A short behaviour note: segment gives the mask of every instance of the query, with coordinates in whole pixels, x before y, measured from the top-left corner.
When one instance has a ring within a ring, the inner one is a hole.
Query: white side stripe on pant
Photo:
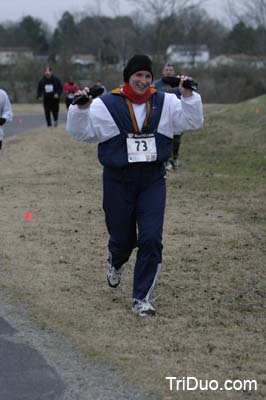
[[[154,278],[153,282],[146,296],[143,300],[147,300],[145,301],[149,302],[150,297],[155,285],[157,279],[160,271],[161,269],[161,263],[157,265],[157,271]]]

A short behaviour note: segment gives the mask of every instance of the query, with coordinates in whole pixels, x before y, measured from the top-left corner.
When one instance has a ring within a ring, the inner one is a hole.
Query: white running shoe
[[[123,267],[119,267],[121,268],[118,270],[110,264],[109,265],[107,273],[107,280],[110,287],[114,288],[118,287],[121,281],[122,273],[123,271]]]
[[[180,166],[180,161],[178,159],[174,159],[173,161],[173,165],[172,163],[174,169],[176,169],[180,167],[181,165]]]
[[[150,304],[150,302],[144,299],[144,300],[133,299],[133,302],[132,311],[136,314],[140,316],[154,316],[156,315],[156,311],[154,307]]]
[[[173,166],[171,161],[169,159],[166,163],[165,167],[166,171],[169,171],[173,169]]]

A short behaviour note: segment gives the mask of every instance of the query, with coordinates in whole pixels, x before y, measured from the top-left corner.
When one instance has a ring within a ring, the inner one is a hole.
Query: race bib
[[[157,157],[157,152],[155,138],[153,134],[144,135],[140,134],[128,134],[127,141],[128,163],[139,162],[149,162],[156,161]]]
[[[45,89],[45,93],[52,93],[54,89],[53,84],[46,84],[44,88]]]

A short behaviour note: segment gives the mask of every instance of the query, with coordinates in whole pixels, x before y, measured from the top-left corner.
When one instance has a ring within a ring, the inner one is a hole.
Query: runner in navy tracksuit
[[[186,77],[182,77],[180,87],[182,95],[181,101],[174,94],[167,94],[150,87],[153,78],[151,61],[146,55],[136,55],[129,60],[124,70],[124,84],[122,89],[116,89],[92,101],[87,88],[79,93],[88,97],[87,105],[70,106],[68,114],[67,129],[78,141],[99,142],[98,151],[99,160],[104,167],[103,176],[104,199],[103,204],[107,228],[110,236],[108,245],[109,253],[109,269],[107,275],[108,282],[111,287],[117,287],[120,283],[123,267],[129,258],[134,247],[138,247],[133,286],[133,311],[142,316],[155,314],[155,309],[150,303],[150,296],[160,269],[162,258],[162,234],[166,192],[166,187],[164,161],[168,159],[172,149],[173,132],[180,132],[199,128],[203,123],[202,104],[200,95],[182,87],[182,83]]]
[[[57,127],[58,123],[59,107],[60,97],[62,93],[63,87],[61,81],[57,77],[52,74],[52,70],[50,66],[47,66],[44,71],[44,76],[39,82],[37,90],[37,99],[43,97],[43,103],[47,125],[48,127],[52,127],[51,114],[52,114],[54,122],[54,126]]]

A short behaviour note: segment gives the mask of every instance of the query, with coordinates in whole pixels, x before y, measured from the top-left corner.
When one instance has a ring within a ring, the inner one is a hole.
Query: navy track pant
[[[134,271],[133,298],[140,299],[149,298],[159,272],[162,259],[162,235],[164,214],[166,197],[166,187],[165,172],[163,164],[153,164],[141,163],[139,164],[134,164],[122,169],[104,168],[103,179],[104,196],[103,199],[103,206],[105,213],[106,225],[110,236],[108,246],[110,257],[110,261],[115,268],[119,269],[123,264],[127,262],[133,249],[137,246],[138,248],[136,262]]]

